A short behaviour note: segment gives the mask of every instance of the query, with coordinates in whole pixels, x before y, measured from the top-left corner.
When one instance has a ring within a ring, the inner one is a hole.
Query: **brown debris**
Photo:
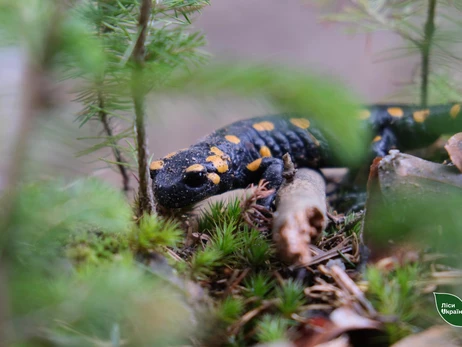
[[[332,260],[326,265],[319,265],[318,269],[320,273],[329,277],[334,281],[330,283],[318,276],[316,279],[316,284],[310,287],[305,288],[305,294],[311,299],[324,301],[328,303],[333,307],[341,307],[346,306],[354,308],[359,315],[373,318],[377,318],[377,313],[362,291],[341,266],[343,264],[338,260]]]
[[[320,235],[327,225],[325,183],[322,177],[317,171],[309,169],[299,169],[295,174],[288,176],[291,178],[284,182],[277,194],[276,201],[277,210],[274,214],[273,225],[273,239],[280,256],[282,260],[290,264],[299,263],[309,263],[311,259],[311,253],[309,247],[313,239],[316,239]],[[293,165],[288,157],[285,158],[285,166],[286,172],[293,173]]]
[[[457,133],[449,139],[445,147],[450,157],[453,164],[458,168],[461,173],[462,171],[462,133]]]
[[[338,285],[342,289],[353,297],[356,301],[360,303],[362,307],[370,317],[376,317],[377,313],[370,302],[367,300],[365,295],[352,279],[347,275],[345,271],[337,265],[333,265],[330,269],[330,274]]]
[[[259,184],[256,187],[252,184],[247,190],[246,188],[246,193],[241,200],[241,204],[240,204],[243,215],[244,221],[250,226],[262,232],[270,230],[272,212],[265,207],[258,204],[259,199],[264,199],[268,197],[274,193],[274,190],[267,188],[268,182],[264,180],[260,180]]]

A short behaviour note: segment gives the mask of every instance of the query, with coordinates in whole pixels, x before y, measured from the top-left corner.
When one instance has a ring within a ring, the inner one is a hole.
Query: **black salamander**
[[[184,207],[214,195],[238,188],[243,188],[262,179],[269,181],[269,188],[278,188],[282,182],[283,163],[281,157],[288,152],[297,167],[321,168],[338,166],[323,131],[311,125],[309,119],[287,116],[264,116],[236,122],[214,132],[189,148],[172,153],[150,164],[150,170],[155,198],[160,205],[169,208]],[[373,105],[363,110],[359,116],[372,131],[373,136],[370,140],[373,154],[377,156],[385,156],[390,148],[398,148],[402,151],[428,146],[444,133],[451,133],[462,130],[461,104],[431,106],[427,110],[406,105]]]

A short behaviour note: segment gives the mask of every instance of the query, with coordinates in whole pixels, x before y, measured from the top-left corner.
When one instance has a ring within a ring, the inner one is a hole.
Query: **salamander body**
[[[155,198],[160,205],[169,208],[184,207],[214,195],[238,188],[244,188],[265,178],[269,183],[269,187],[277,189],[282,182],[283,163],[282,156],[289,152],[296,166],[313,168],[334,167],[340,164],[335,158],[323,130],[312,125],[309,119],[288,115],[259,117],[235,122],[214,132],[190,147],[167,155],[161,159],[151,163],[150,170]],[[374,105],[366,108],[358,115],[371,130],[371,151],[374,156],[385,156],[391,147],[406,150],[427,146],[434,142],[443,133],[451,133],[462,129],[462,119],[461,104],[431,106],[427,110],[406,105]]]

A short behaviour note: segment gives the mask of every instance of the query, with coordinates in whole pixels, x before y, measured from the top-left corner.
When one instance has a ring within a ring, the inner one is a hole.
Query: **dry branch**
[[[286,179],[277,194],[276,202],[277,210],[274,215],[273,224],[273,238],[279,253],[282,260],[292,264],[295,263],[308,263],[311,259],[311,253],[309,247],[311,241],[319,236],[327,225],[326,206],[326,198],[325,183],[323,178],[317,171],[309,169],[300,169],[290,178]],[[286,159],[286,172],[293,171],[293,166]]]
[[[128,170],[125,165],[127,162],[124,158],[119,148],[117,148],[117,141],[113,139],[114,134],[110,124],[108,115],[106,111],[104,111],[104,98],[100,90],[98,93],[98,106],[100,110],[98,113],[101,121],[103,125],[105,131],[112,145],[111,148],[115,159],[117,163],[116,165],[122,177],[122,188],[125,194],[128,195],[130,188],[130,183],[129,174]]]

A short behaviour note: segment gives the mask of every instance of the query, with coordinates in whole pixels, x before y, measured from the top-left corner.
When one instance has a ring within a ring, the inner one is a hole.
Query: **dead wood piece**
[[[276,201],[277,210],[274,215],[273,224],[273,238],[282,260],[292,264],[297,263],[308,263],[311,259],[311,253],[309,247],[312,240],[317,238],[325,228],[327,223],[325,183],[321,175],[316,171],[308,169],[299,169],[294,175],[292,180],[284,182],[277,194]]]
[[[462,133],[457,133],[449,139],[445,147],[450,157],[453,164],[458,168],[461,173],[462,171]]]
[[[418,227],[427,230],[433,226],[445,224],[454,229],[449,223],[457,223],[457,220],[454,207],[459,203],[462,195],[462,175],[457,168],[431,162],[406,154],[401,153],[396,150],[392,150],[389,155],[383,158],[376,169],[375,175],[370,177],[368,202],[364,228],[365,235],[372,236],[378,240],[383,236],[395,241],[406,238],[404,230],[410,230]],[[381,243],[388,240],[381,239]]]
[[[439,194],[451,191],[455,188],[462,189],[462,176],[456,169],[452,167],[431,162],[406,154],[401,153],[394,149],[390,154],[382,159],[380,163],[378,172],[382,193],[391,199],[395,192],[402,191],[407,192],[428,198],[428,194]]]

